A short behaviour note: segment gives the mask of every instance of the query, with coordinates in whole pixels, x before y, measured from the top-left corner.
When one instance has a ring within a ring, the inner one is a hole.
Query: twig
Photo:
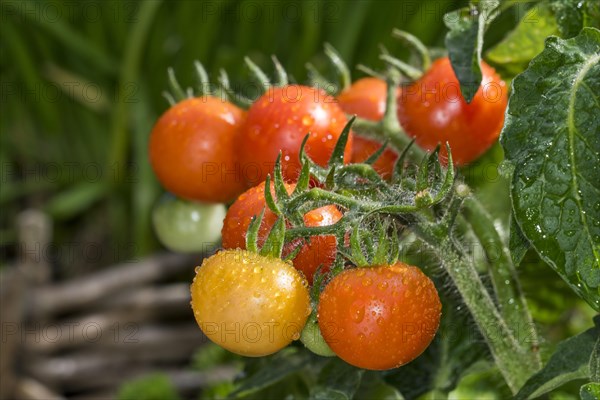
[[[32,302],[29,312],[34,319],[46,316],[89,307],[93,303],[101,300],[113,293],[126,288],[139,286],[165,278],[184,271],[193,272],[193,266],[199,263],[200,258],[187,255],[167,253],[133,263],[126,263],[114,266],[110,269],[95,273],[82,278],[75,279],[59,285],[41,288],[32,294]]]

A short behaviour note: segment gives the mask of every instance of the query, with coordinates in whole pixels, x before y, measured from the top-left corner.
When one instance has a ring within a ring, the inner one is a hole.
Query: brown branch
[[[128,351],[132,348],[138,347],[142,344],[146,344],[151,348],[157,343],[169,346],[168,339],[181,337],[196,341],[204,340],[201,332],[197,325],[191,322],[193,319],[188,300],[176,307],[148,307],[134,311],[122,310],[93,314],[77,319],[38,325],[32,330],[19,333],[27,353],[51,354],[60,351],[85,347],[113,348],[118,347],[123,347],[123,351]],[[186,317],[188,322],[184,325],[174,323],[166,326],[156,325],[144,325],[151,321],[167,318]]]
[[[194,266],[200,262],[202,257],[169,253],[165,253],[133,263],[124,263],[102,271],[58,285],[41,288],[33,292],[30,310],[32,317],[36,319],[89,307],[94,303],[104,299],[118,291],[129,288],[136,287],[152,282],[159,281],[176,274],[187,271],[192,275]]]

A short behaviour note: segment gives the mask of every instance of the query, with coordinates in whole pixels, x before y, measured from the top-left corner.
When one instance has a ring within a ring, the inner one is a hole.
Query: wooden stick
[[[91,387],[87,381],[76,385],[79,393],[68,398],[74,400],[85,400],[112,399],[116,397],[119,387],[125,382],[150,376],[156,374],[163,374],[167,376],[180,394],[186,396],[183,398],[197,398],[201,389],[216,383],[226,381],[231,381],[237,373],[237,368],[227,365],[212,368],[210,371],[199,371],[164,369],[154,369],[150,368],[125,371],[120,376],[115,377],[112,373],[108,380],[102,376],[102,382]]]
[[[52,234],[52,223],[48,215],[39,210],[33,209],[29,209],[19,214],[17,218],[17,222],[19,242],[19,268],[25,277],[27,281],[33,285],[38,285],[49,281],[51,276],[51,270],[50,263],[46,254],[48,246],[51,242]]]
[[[1,383],[0,386],[0,399],[8,399],[14,397],[14,391],[17,381],[17,377],[15,371],[16,360],[20,355],[20,330],[22,326],[22,318],[25,301],[24,294],[25,280],[19,270],[15,267],[5,267],[0,272],[0,325],[2,341],[1,345],[0,368]]]
[[[126,263],[92,274],[57,285],[41,288],[32,293],[32,300],[30,310],[31,316],[35,319],[45,316],[86,308],[92,304],[106,298],[120,290],[136,287],[163,279],[178,273],[188,271],[191,278],[195,265],[200,263],[202,257],[169,253],[165,253],[133,263]]]
[[[25,400],[38,400],[42,399],[47,400],[61,400],[66,398],[52,390],[40,382],[31,378],[25,377],[27,378],[22,378],[17,382],[14,394],[16,399]]]
[[[205,339],[202,333],[193,320],[189,306],[189,299],[183,304],[173,307],[149,307],[131,312],[127,309],[103,313],[91,314],[79,319],[38,325],[33,329],[21,334],[21,339],[25,344],[25,350],[29,353],[50,354],[65,350],[83,347],[109,348],[122,347],[124,351],[146,344],[151,347],[157,344],[169,346],[168,341],[184,338],[202,343]],[[151,321],[155,321],[167,317],[187,317],[185,325],[175,322],[170,325],[146,325]]]

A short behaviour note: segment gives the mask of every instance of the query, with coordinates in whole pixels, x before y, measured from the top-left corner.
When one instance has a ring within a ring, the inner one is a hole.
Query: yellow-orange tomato
[[[191,286],[192,306],[197,323],[208,338],[217,344],[232,352],[245,356],[264,356],[277,352],[299,337],[311,310],[307,284],[299,272],[290,264],[276,258],[262,256],[248,251],[236,249],[222,251],[204,260],[202,266],[197,268],[195,277]]]
[[[334,352],[345,361],[357,367],[374,370],[384,370],[398,367],[411,361],[421,354],[430,344],[438,330],[441,314],[441,303],[436,289],[433,283],[419,268],[398,262],[393,265],[389,265],[349,269],[336,276],[325,288],[321,295],[318,310],[318,323],[325,341]]]
[[[150,162],[158,179],[167,190],[179,197],[205,202],[228,202],[244,191],[245,185],[236,155],[237,135],[245,116],[245,111],[228,102],[208,96],[201,98],[190,98],[177,103],[163,114],[153,128],[149,144],[149,152]]]

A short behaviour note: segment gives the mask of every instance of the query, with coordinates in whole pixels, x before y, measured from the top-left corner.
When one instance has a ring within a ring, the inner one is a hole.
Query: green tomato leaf
[[[507,35],[504,40],[488,51],[486,56],[488,60],[496,64],[500,64],[507,68],[522,70],[529,62],[533,58],[543,50],[545,39],[549,36],[558,34],[558,26],[555,17],[548,4],[541,4],[531,8],[522,18],[514,30]]]
[[[573,380],[588,378],[590,373],[588,364],[590,357],[600,333],[600,328],[596,326],[576,336],[567,339],[558,344],[556,350],[542,370],[530,377],[515,397],[515,400],[535,398]]]
[[[590,358],[589,365],[590,377],[593,382],[600,382],[600,337],[598,337]]]
[[[365,371],[361,384],[358,389],[355,396],[356,399],[367,399],[390,400],[404,400],[404,398],[398,390],[384,381],[378,372],[374,371]]]
[[[531,246],[529,242],[521,230],[519,226],[513,213],[511,213],[510,224],[509,251],[510,250],[512,260],[515,267],[518,267],[523,259],[527,251]]]
[[[311,361],[310,354],[304,351],[300,351],[296,348],[289,347],[281,351],[270,357],[266,357],[256,360],[256,369],[248,371],[248,375],[242,380],[236,383],[236,390],[229,395],[229,398],[238,398],[245,397],[275,384],[302,370]],[[252,367],[252,363],[248,363],[247,368]]]
[[[445,39],[446,46],[453,69],[460,84],[462,94],[467,103],[471,102],[481,83],[482,75],[480,66],[484,32],[489,24],[498,14],[499,1],[490,0],[481,0],[477,6],[466,7],[447,13],[444,17],[444,22],[449,30]]]
[[[540,255],[576,292],[596,309],[600,309],[600,101],[600,31],[594,28],[585,28],[579,36],[568,40],[552,37],[548,38],[545,50],[532,61],[528,69],[514,79],[504,128],[501,134],[501,140],[507,160],[514,165],[511,193],[515,217],[523,233]]]
[[[590,383],[583,385],[580,389],[580,396],[581,400],[596,400],[600,398],[600,383]]]
[[[550,3],[552,10],[556,16],[556,20],[558,23],[558,28],[560,32],[560,36],[566,39],[571,38],[579,33],[584,26],[584,17],[585,9],[583,6],[589,1],[560,0],[556,0]]]
[[[332,358],[322,369],[318,379],[317,385],[311,389],[310,400],[322,400],[333,399],[348,400],[352,399],[360,384],[364,370],[352,366],[337,358]]]
[[[179,400],[180,398],[175,387],[168,376],[160,373],[156,373],[145,376],[135,380],[126,382],[120,387],[116,399],[121,400],[141,399],[150,400]]]

